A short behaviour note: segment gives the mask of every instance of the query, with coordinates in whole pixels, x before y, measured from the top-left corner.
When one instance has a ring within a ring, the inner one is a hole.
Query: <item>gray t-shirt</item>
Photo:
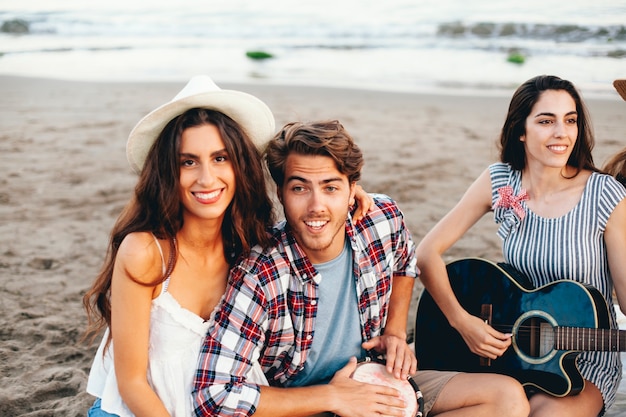
[[[344,248],[338,257],[325,263],[313,265],[322,277],[319,286],[318,312],[315,324],[312,346],[308,354],[304,369],[292,380],[289,386],[304,386],[328,383],[337,371],[346,365],[351,356],[364,357],[365,351],[361,348],[362,336],[356,291],[356,283],[353,272],[352,250],[347,239]]]

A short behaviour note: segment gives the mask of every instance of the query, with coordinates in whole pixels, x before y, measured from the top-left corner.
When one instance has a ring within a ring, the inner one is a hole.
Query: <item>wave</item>
[[[264,79],[310,83],[352,85],[375,84],[392,90],[440,88],[474,88],[481,91],[506,90],[537,73],[555,73],[578,82],[587,91],[614,93],[610,81],[622,77],[626,51],[626,5],[616,5],[610,0],[594,0],[593,5],[570,4],[566,14],[562,9],[559,18],[567,20],[542,21],[537,8],[546,0],[526,0],[513,8],[503,5],[496,7],[491,0],[477,0],[467,9],[467,0],[393,0],[389,3],[372,2],[364,6],[360,0],[347,0],[339,4],[334,0],[321,0],[315,4],[290,7],[288,0],[266,0],[262,6],[243,0],[216,3],[197,0],[197,7],[180,9],[168,0],[153,0],[164,7],[126,6],[127,0],[115,0],[79,7],[75,0],[60,0],[50,3],[45,0],[28,0],[34,5],[28,10],[16,7],[0,10],[0,74],[14,74],[92,79],[169,79],[208,71],[216,77],[233,81]],[[251,50],[269,53],[275,58],[259,62],[245,54]],[[329,14],[324,4],[332,5],[334,13]]]
[[[313,21],[304,27],[296,21],[282,20],[268,22],[265,17],[254,21],[245,20],[249,27],[254,29],[255,36],[264,37],[274,37],[282,35],[293,35],[297,37],[340,38],[360,38],[393,39],[417,37],[434,37],[455,39],[466,38],[511,38],[575,43],[593,41],[601,43],[626,41],[626,25],[621,24],[603,25],[528,23],[510,22],[480,22],[470,23],[459,21],[425,23],[411,20],[400,23],[391,18],[389,22],[379,21],[374,28],[369,22],[351,24],[343,22],[340,26]],[[214,25],[208,25],[205,19],[194,19],[183,25],[163,25],[163,20],[156,15],[149,18],[144,16],[129,14],[120,21],[116,21],[110,14],[84,14],[49,12],[36,12],[18,16],[14,13],[0,12],[0,32],[11,34],[26,35],[30,34],[61,35],[65,34],[80,35],[124,35],[152,36],[156,33],[166,33],[170,36],[188,36],[193,33],[200,36],[246,36],[250,31],[234,31],[232,27],[223,33]],[[230,22],[222,22],[225,29],[232,24],[241,23],[237,17],[231,15],[226,19]],[[133,21],[132,29],[127,23]]]
[[[589,26],[569,24],[542,24],[520,23],[496,23],[484,22],[467,24],[458,22],[440,23],[437,30],[437,36],[452,37],[452,38],[463,37],[494,38],[501,37],[516,37],[521,39],[546,40],[552,40],[560,42],[586,42],[591,40],[602,42],[626,41],[626,26],[622,25],[596,26]]]

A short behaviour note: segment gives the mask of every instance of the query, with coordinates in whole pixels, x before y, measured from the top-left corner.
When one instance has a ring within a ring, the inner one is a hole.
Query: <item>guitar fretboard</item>
[[[614,329],[600,329],[569,327],[555,327],[553,336],[554,338],[554,348],[561,350],[594,351],[626,351],[626,331]]]

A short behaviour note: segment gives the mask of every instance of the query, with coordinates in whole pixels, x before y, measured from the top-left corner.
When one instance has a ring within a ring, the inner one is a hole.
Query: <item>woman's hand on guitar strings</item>
[[[466,319],[459,321],[455,328],[461,335],[470,350],[479,356],[491,359],[495,359],[503,355],[511,344],[511,340],[512,334],[508,333],[502,333],[496,330],[482,319],[478,317],[468,314]]]

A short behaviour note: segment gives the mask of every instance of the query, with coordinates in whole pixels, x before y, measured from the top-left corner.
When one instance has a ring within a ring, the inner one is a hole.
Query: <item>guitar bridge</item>
[[[492,304],[481,304],[481,312],[480,316],[487,324],[491,325],[492,321],[493,308]],[[481,357],[479,362],[480,366],[487,367],[491,366],[491,358]]]

